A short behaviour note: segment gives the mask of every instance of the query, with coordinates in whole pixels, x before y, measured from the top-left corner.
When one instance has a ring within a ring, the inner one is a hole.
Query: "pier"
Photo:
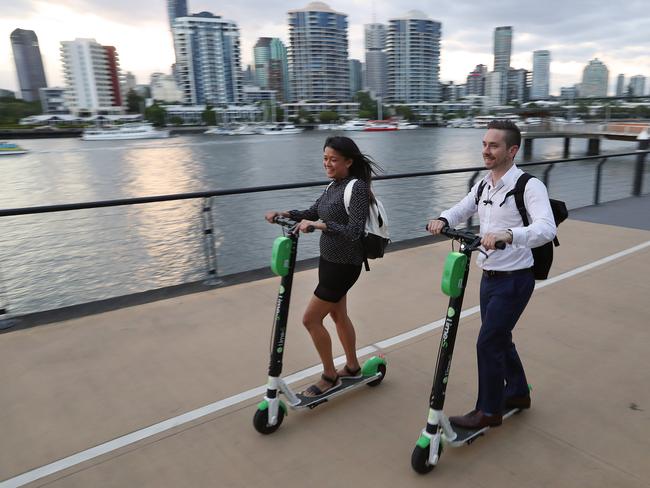
[[[570,155],[571,139],[575,138],[582,139],[587,139],[587,156],[600,155],[600,143],[603,138],[631,142],[649,140],[650,123],[633,123],[617,122],[615,123],[583,124],[567,124],[547,123],[536,126],[530,126],[522,130],[523,152],[524,158],[528,159],[532,156],[534,139],[563,138],[564,142],[563,157],[567,159]],[[646,148],[640,143],[640,149]]]
[[[445,450],[435,471],[423,477],[410,470],[410,453],[424,424],[446,300],[439,290],[441,267],[450,241],[433,239],[425,245],[397,250],[372,263],[372,271],[363,274],[347,300],[362,354],[383,352],[389,361],[387,377],[378,388],[357,391],[306,412],[290,412],[279,431],[267,437],[254,431],[251,419],[265,388],[269,337],[279,279],[270,278],[0,334],[0,431],[0,486],[86,487],[91,486],[202,486],[243,487],[266,484],[281,486],[357,486],[576,487],[647,487],[650,471],[646,456],[650,450],[650,369],[649,348],[650,196],[645,195],[571,211],[570,219],[561,225],[551,279],[540,282],[513,335],[533,387],[531,407],[465,448]],[[476,394],[475,342],[479,326],[477,268],[472,266],[444,411],[453,415],[472,410]],[[294,387],[310,384],[318,374],[318,358],[299,319],[316,283],[316,269],[307,269],[295,275],[284,372]],[[335,355],[343,353],[335,340]]]

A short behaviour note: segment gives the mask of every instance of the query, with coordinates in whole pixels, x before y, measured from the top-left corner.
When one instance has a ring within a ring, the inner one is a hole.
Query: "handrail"
[[[0,209],[0,217],[47,213],[74,210],[141,204],[222,196],[272,191],[329,185],[330,179],[317,181],[230,189],[205,191],[165,195],[87,202],[6,209]],[[485,171],[484,167],[465,168],[392,174],[373,177],[373,181],[400,179],[427,176]],[[630,152],[578,157],[522,163],[517,164],[519,168],[534,166],[598,159],[605,157],[609,158],[650,153],[650,149],[645,151],[638,150]]]

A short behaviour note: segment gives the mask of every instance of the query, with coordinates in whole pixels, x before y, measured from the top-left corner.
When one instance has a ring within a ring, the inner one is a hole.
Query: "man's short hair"
[[[520,147],[521,143],[521,134],[519,129],[515,123],[510,120],[506,119],[497,119],[489,122],[487,126],[488,129],[496,129],[505,131],[506,133],[505,137],[506,147],[509,148],[515,145]]]

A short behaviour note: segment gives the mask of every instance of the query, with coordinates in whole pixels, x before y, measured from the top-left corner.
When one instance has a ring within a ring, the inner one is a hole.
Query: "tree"
[[[161,127],[165,126],[166,110],[157,104],[153,104],[145,109],[145,119],[150,122],[157,127]]]
[[[216,115],[214,111],[210,105],[207,105],[205,110],[202,113],[201,118],[202,116],[202,121],[207,125],[212,126],[216,125]]]
[[[183,120],[181,117],[176,115],[177,116],[172,116],[169,121],[171,125],[178,126],[182,125],[184,121]]]
[[[134,90],[130,89],[127,95],[127,112],[131,114],[137,114],[142,113],[142,109],[144,100],[144,98],[138,95]]]
[[[30,102],[26,102],[22,100],[9,97],[0,99],[0,124],[17,124],[22,118],[42,113],[41,105],[40,101]]]
[[[325,123],[325,124],[333,122],[338,121],[340,117],[338,113],[334,111],[324,111],[319,114],[319,118],[320,122]]]
[[[395,107],[395,113],[400,116],[410,121],[416,120],[416,117],[411,108],[405,105],[400,105]]]

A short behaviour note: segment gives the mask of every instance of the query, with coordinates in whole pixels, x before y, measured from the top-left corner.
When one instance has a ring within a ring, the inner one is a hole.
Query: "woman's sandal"
[[[346,374],[341,374],[338,376],[342,379],[358,379],[362,377],[361,371],[361,367],[359,367],[355,370],[353,370],[346,364],[343,369]]]
[[[340,384],[338,374],[333,378],[329,377],[322,373],[321,379],[330,384],[330,387],[322,391],[315,383],[302,392],[301,391],[301,395],[310,398],[317,397],[322,395],[326,393],[331,389]]]

